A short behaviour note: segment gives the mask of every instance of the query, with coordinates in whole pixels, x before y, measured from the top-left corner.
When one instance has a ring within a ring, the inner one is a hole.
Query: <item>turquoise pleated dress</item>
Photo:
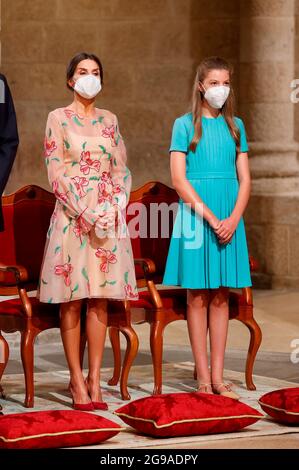
[[[206,220],[197,215],[193,209],[180,198],[171,238],[167,260],[162,285],[176,285],[192,289],[204,289],[224,287],[239,288],[251,286],[251,281],[248,252],[244,222],[242,217],[230,243],[225,245],[220,244],[216,235]],[[236,145],[224,117],[220,114],[217,118],[202,117],[202,135],[195,152],[190,151],[189,146],[194,134],[194,129],[191,112],[176,119],[174,123],[170,151],[178,151],[186,153],[186,176],[195,190],[203,201],[220,220],[228,217],[233,210],[237,199],[239,188],[236,167]],[[240,118],[234,117],[235,122],[240,130],[240,152],[247,152],[248,148],[244,124]]]

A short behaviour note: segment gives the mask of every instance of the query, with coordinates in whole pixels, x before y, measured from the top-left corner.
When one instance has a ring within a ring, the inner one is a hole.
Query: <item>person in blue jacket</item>
[[[2,211],[1,197],[4,190],[13,164],[16,154],[19,142],[16,117],[13,101],[7,81],[4,75],[0,74],[0,231],[4,230],[3,216]],[[0,335],[0,361],[5,360],[2,357],[2,348],[4,352],[4,338]],[[0,388],[0,397],[2,393],[1,385]],[[2,410],[1,404],[0,406],[0,410]]]
[[[16,115],[12,97],[7,81],[4,75],[0,74],[0,197],[2,195],[8,180],[10,173],[16,154],[19,142]],[[3,231],[4,227],[2,210],[1,197],[0,198],[0,231]]]

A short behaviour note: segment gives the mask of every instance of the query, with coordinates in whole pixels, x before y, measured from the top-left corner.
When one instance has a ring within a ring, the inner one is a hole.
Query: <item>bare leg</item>
[[[212,383],[222,383],[223,379],[224,359],[228,328],[229,316],[228,301],[229,289],[221,286],[220,288],[211,290],[209,308],[209,330],[210,338],[211,360],[211,369]]]
[[[73,398],[75,403],[82,404],[86,404],[91,402],[85,385],[80,362],[80,325],[81,307],[82,301],[78,300],[61,304],[60,317],[60,327],[62,340],[67,361],[70,372],[70,385]]]
[[[211,387],[209,386],[202,388],[201,384],[210,384],[211,380],[208,363],[207,344],[207,332],[208,328],[207,317],[207,310],[209,298],[209,290],[188,289],[187,294],[187,322],[190,341],[195,363],[197,374],[198,387],[200,388],[200,391],[206,391],[211,393]]]
[[[98,402],[102,401],[101,391],[99,386],[100,378],[100,371],[104,349],[107,326],[107,299],[89,299],[86,322],[86,330],[88,347],[89,373],[87,379],[90,396],[93,402]]]

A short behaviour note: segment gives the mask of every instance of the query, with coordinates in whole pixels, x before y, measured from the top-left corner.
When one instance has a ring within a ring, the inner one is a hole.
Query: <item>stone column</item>
[[[296,105],[291,102],[291,82],[296,78],[295,69],[295,26],[296,0],[242,0],[240,14],[240,110],[245,122],[250,148],[250,164],[252,179],[252,197],[245,215],[250,252],[260,261],[260,272],[254,277],[256,285],[275,288],[290,286],[298,287],[299,275],[299,244],[297,235],[299,234],[299,183],[298,138],[295,131],[295,115]]]

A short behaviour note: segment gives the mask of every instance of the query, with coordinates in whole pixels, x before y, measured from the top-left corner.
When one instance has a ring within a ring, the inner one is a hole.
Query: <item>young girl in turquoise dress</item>
[[[170,150],[170,160],[172,183],[179,196],[179,204],[171,239],[163,281],[163,285],[178,285],[187,289],[187,325],[196,368],[199,392],[215,393],[239,399],[239,397],[223,379],[224,360],[229,318],[228,303],[229,288],[239,288],[251,286],[250,268],[244,222],[242,217],[250,196],[250,176],[248,160],[248,148],[243,120],[234,116],[234,99],[231,85],[232,67],[227,61],[218,57],[209,57],[201,62],[197,70],[193,91],[192,104],[192,111],[176,119],[173,128]],[[207,341],[208,331],[210,342],[210,368],[208,363]]]

